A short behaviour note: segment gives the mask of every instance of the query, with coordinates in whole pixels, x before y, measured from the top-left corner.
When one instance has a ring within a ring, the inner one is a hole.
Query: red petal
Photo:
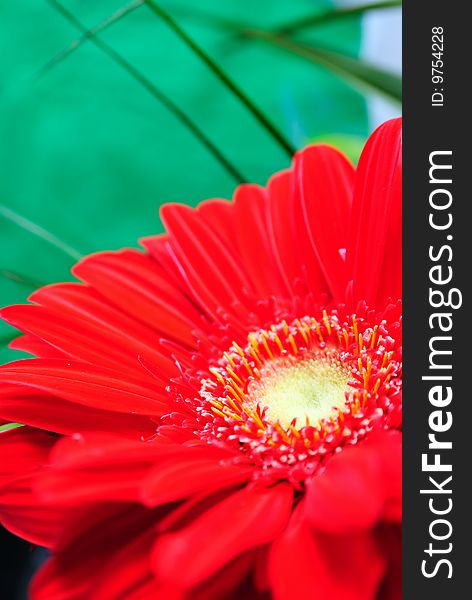
[[[254,561],[254,552],[249,552],[242,555],[223,568],[212,577],[190,591],[190,596],[191,600],[217,600],[228,599],[237,600],[241,599],[248,600],[252,598],[259,598],[258,595],[250,593],[253,590],[244,589],[241,584],[245,579],[250,571]]]
[[[150,594],[146,597],[155,600],[170,600],[183,598],[182,591],[169,588],[160,590],[152,572],[150,562],[150,552],[155,535],[153,529],[136,536],[135,540],[121,548],[117,549],[115,556],[109,561],[105,569],[101,570],[100,576],[93,590],[93,600],[113,600],[145,597],[145,593]]]
[[[101,579],[102,573],[121,549],[125,553],[128,546],[151,530],[157,515],[143,509],[139,505],[123,504],[96,504],[83,510],[76,510],[75,519],[70,519],[62,537],[55,546],[53,555],[34,578],[30,596],[34,600],[75,600],[94,597],[94,591]],[[140,553],[136,556],[145,564],[146,556]]]
[[[306,506],[306,515],[312,525],[322,531],[343,532],[371,527],[382,518],[388,501],[395,497],[401,497],[401,436],[393,432],[385,435],[374,436],[362,444],[352,448],[347,448],[328,461],[325,472],[314,477],[307,485]]]
[[[232,458],[232,452],[225,449],[206,444],[188,447],[166,442],[157,437],[145,441],[128,440],[113,434],[99,433],[90,433],[84,435],[80,434],[63,439],[56,446],[50,457],[51,463],[56,466],[63,468],[86,467],[94,467],[98,465],[118,465],[126,461],[137,461],[148,460],[154,463],[160,459],[171,459],[175,460],[194,456],[200,459],[209,459],[220,460]]]
[[[400,192],[395,197],[395,204],[392,206],[389,225],[385,247],[385,254],[381,272],[377,299],[377,303],[380,307],[385,304],[387,300],[392,299],[394,300],[402,298],[402,197]],[[399,177],[401,180],[401,173]]]
[[[289,291],[293,291],[293,285],[295,280],[300,277],[301,272],[300,267],[293,252],[293,226],[291,214],[291,172],[287,170],[279,173],[270,178],[267,185],[267,192],[269,199],[267,211],[268,231],[268,236],[276,263],[280,272],[286,287]]]
[[[29,300],[35,303],[71,316],[95,323],[107,330],[118,335],[123,335],[131,339],[133,344],[139,343],[150,349],[154,348],[156,340],[156,331],[152,328],[139,322],[134,315],[129,316],[121,310],[115,307],[99,293],[90,287],[79,283],[61,283],[47,286],[39,289],[29,296]]]
[[[41,358],[63,358],[63,353],[59,350],[51,346],[47,343],[33,335],[21,335],[9,343],[9,348],[16,350],[22,351]]]
[[[0,414],[8,421],[18,422],[61,434],[73,434],[79,431],[107,431],[127,437],[141,439],[142,437],[147,438],[155,433],[156,427],[155,423],[145,416],[107,411],[85,406],[62,399],[50,394],[39,391],[23,386],[3,384],[0,394]]]
[[[214,233],[226,244],[231,244],[234,237],[235,230],[234,219],[234,203],[228,200],[215,198],[203,201],[196,208],[197,212],[211,228]]]
[[[269,578],[274,600],[291,600],[295,598],[331,598],[322,594],[323,589],[319,584],[314,572],[317,550],[314,538],[309,527],[294,516],[290,524],[282,535],[273,542],[270,552],[268,566]]]
[[[191,285],[193,291],[198,302],[217,319],[218,308],[223,307],[231,313],[234,309],[234,304],[241,302],[241,289],[249,289],[249,283],[237,265],[231,252],[228,248],[197,213],[188,206],[175,204],[169,204],[161,207],[161,217],[171,237],[171,242]]]
[[[192,293],[187,280],[182,271],[170,242],[170,236],[165,234],[158,235],[142,238],[138,242],[148,251],[150,256],[162,267],[168,280],[190,298]]]
[[[307,500],[306,504],[307,516],[313,526],[323,531],[340,532],[369,527],[379,519],[383,505],[383,494],[379,484],[377,466],[377,458],[367,450],[355,448],[355,451],[347,451],[331,459],[324,473],[313,478],[307,487]]]
[[[142,583],[137,587],[130,591],[126,597],[126,600],[184,600],[188,599],[184,591],[172,585],[166,585],[162,586],[157,584],[154,578]],[[115,597],[114,600],[119,600],[121,596]]]
[[[56,469],[46,471],[41,477],[35,489],[38,497],[45,503],[49,503],[59,506],[74,506],[85,502],[110,500],[129,501],[139,501],[140,495],[140,483],[145,478],[151,467],[149,462],[138,463],[134,462],[128,464],[103,466],[92,469],[66,469],[62,470]]]
[[[51,448],[57,440],[55,436],[27,427],[23,427],[0,433],[0,444],[1,454],[6,460],[2,461],[0,468],[0,522],[8,529],[17,535],[35,544],[49,546],[57,537],[62,525],[64,513],[50,507],[41,505],[34,493],[32,487],[33,482],[39,470],[47,460]]]
[[[41,475],[37,485],[37,492],[43,501],[64,505],[74,505],[86,501],[99,500],[141,501],[143,483],[151,473],[167,468],[169,464],[189,464],[193,459],[194,463],[209,461],[209,457],[213,457],[214,464],[229,454],[209,446],[187,447],[161,442],[158,438],[147,441],[133,441],[102,434],[87,434],[65,439],[58,443],[51,455],[48,467]]]
[[[16,535],[36,545],[47,547],[51,546],[58,537],[64,524],[64,512],[61,508],[49,506],[41,503],[35,494],[33,487],[33,478],[25,477],[2,487],[0,491],[0,521],[4,527]]]
[[[355,171],[352,165],[342,153],[326,145],[310,146],[296,154],[294,164],[294,175],[298,192],[296,196],[300,203],[303,222],[299,224],[300,231],[306,229],[312,250],[316,257],[334,298],[341,302],[345,300],[345,293],[347,282],[347,269],[345,260],[340,251],[347,247]]]
[[[52,447],[57,440],[56,437],[48,433],[27,427],[18,427],[7,431],[0,432],[0,446],[3,456],[8,458],[0,463],[0,485],[7,483],[31,471],[36,469],[44,463],[47,458]]]
[[[231,495],[204,513],[183,530],[165,535],[157,541],[153,553],[153,561],[155,572],[162,581],[179,581],[180,585],[188,587],[200,582],[213,574],[234,558],[246,550],[269,542],[281,532],[290,515],[293,494],[292,487],[286,484],[280,484],[272,488],[246,488]]]
[[[401,526],[382,526],[379,530],[378,535],[381,545],[388,560],[388,566],[386,575],[382,583],[378,597],[378,600],[401,600],[402,596],[402,537]]]
[[[352,270],[354,301],[365,300],[369,306],[374,307],[377,299],[393,295],[395,299],[399,297],[401,282],[399,277],[401,260],[401,119],[395,119],[385,123],[376,130],[369,139],[361,156],[357,171],[355,191],[352,213],[352,223],[350,241],[347,253],[348,260]],[[392,269],[388,274],[387,289],[380,289],[380,282],[386,268]]]
[[[268,197],[265,190],[259,186],[253,185],[244,185],[237,188],[234,196],[235,200],[233,213],[236,226],[235,239],[244,264],[244,268],[257,292],[262,298],[276,295],[287,296],[287,289],[282,280],[269,242],[267,228]]]
[[[171,377],[177,373],[175,366],[168,358],[138,342],[130,335],[121,334],[108,330],[104,325],[75,315],[65,314],[63,310],[52,310],[43,306],[25,305],[18,305],[2,309],[1,314],[5,321],[18,328],[41,339],[62,352],[62,356],[67,356],[75,360],[85,361],[97,365],[122,370],[127,370],[146,379],[147,373],[140,364],[138,358],[143,357],[152,362],[165,378]]]
[[[150,386],[151,379],[145,382],[129,375],[123,376],[119,371],[103,368],[98,368],[89,364],[58,359],[29,359],[6,364],[0,368],[0,383],[37,390],[59,396],[65,400],[87,406],[124,413],[160,416],[169,411],[169,406],[165,401],[164,391],[156,385]],[[8,394],[1,390],[0,399]]]
[[[86,257],[74,267],[73,272],[76,276],[90,284],[114,305],[133,317],[137,321],[151,327],[161,334],[191,346],[195,343],[191,331],[200,325],[200,316],[193,306],[176,287],[169,282],[165,272],[149,257],[137,251],[124,250],[117,252],[105,252]]]
[[[379,471],[381,472],[385,501],[383,520],[397,522],[401,522],[402,518],[402,433],[395,431],[386,436],[381,440],[372,442],[373,449],[379,452]]]
[[[315,535],[301,518],[300,513],[295,515],[285,532],[273,544],[269,558],[269,573],[274,600],[291,600],[295,598],[316,598],[334,600],[375,600],[379,583],[384,571],[385,563],[381,554],[370,533],[354,536]]]
[[[147,506],[153,506],[187,497],[202,491],[212,493],[218,490],[240,484],[248,480],[253,472],[253,468],[241,466],[221,464],[218,458],[208,459],[190,456],[187,460],[179,459],[176,463],[174,460],[161,464],[150,473],[143,484],[143,490],[142,499]]]

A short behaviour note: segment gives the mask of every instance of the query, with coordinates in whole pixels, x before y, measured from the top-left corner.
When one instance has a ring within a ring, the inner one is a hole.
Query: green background
[[[194,204],[208,197],[230,197],[236,183],[191,133],[120,67],[89,41],[39,78],[38,71],[81,33],[44,0],[1,0],[0,5],[0,203],[52,233],[81,254],[136,245],[137,238],[162,231],[157,209],[162,202],[176,201]],[[337,76],[298,57],[253,40],[243,40],[220,28],[206,25],[192,14],[195,2],[162,2],[181,25],[230,75],[296,147],[328,135],[356,155],[359,144],[367,134],[367,114],[364,96]],[[102,37],[182,107],[250,181],[262,183],[275,171],[288,166],[289,158],[261,126],[171,30],[144,6],[139,8],[103,32]],[[0,215],[0,305],[22,302],[37,282],[45,283],[68,279],[73,258]],[[330,7],[330,2],[307,0],[199,0],[197,9],[266,28]],[[361,38],[360,18],[352,18],[307,31],[303,37],[323,43],[352,56],[358,55]],[[88,27],[93,27],[123,5],[123,1],[64,0],[64,4]],[[0,361],[20,356],[7,350],[2,343]],[[6,339],[13,331],[2,323],[0,337]]]

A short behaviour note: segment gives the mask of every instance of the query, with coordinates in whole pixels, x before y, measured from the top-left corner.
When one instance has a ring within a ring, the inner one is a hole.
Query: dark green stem
[[[145,0],[146,5],[172,29],[176,34],[207,66],[214,74],[241,102],[251,113],[256,119],[287,153],[290,157],[294,154],[296,150],[267,117],[253,102],[243,91],[202,48],[190,37],[164,9],[153,0]]]
[[[398,7],[402,4],[401,0],[390,0],[383,2],[374,2],[343,8],[337,8],[318,14],[310,15],[294,20],[287,24],[274,28],[273,32],[288,34],[293,34],[299,32],[300,30],[337,20],[348,17],[355,17],[360,16],[372,10],[378,10]]]
[[[235,168],[219,149],[193,121],[185,112],[181,109],[165,94],[152,82],[129,62],[117,51],[110,46],[99,37],[93,35],[88,39],[105,54],[118,64],[135,80],[139,83],[156,99],[163,105],[180,121],[184,124],[238,183],[244,183],[246,180],[236,167]],[[77,27],[84,35],[90,31],[71,13],[62,4],[56,0],[46,0],[71,23]]]

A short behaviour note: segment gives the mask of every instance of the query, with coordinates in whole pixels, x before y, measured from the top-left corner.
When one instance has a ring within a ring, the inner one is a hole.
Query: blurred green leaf
[[[381,10],[399,7],[403,4],[401,0],[387,0],[362,4],[355,6],[342,7],[319,13],[311,14],[293,21],[277,27],[272,31],[275,33],[281,33],[289,35],[299,32],[300,30],[325,24],[334,22],[340,19],[344,19],[348,17],[355,17],[362,16],[374,10]]]
[[[315,144],[322,143],[330,145],[340,150],[350,159],[353,164],[357,164],[359,158],[365,143],[365,138],[361,136],[357,136],[333,133],[314,137],[309,142]]]
[[[23,427],[23,425],[18,423],[9,423],[1,425],[0,426],[0,432],[9,430],[21,427]]]
[[[69,21],[73,24],[97,46],[101,50],[124,69],[128,74],[148,91],[156,99],[166,107],[176,118],[180,120],[221,164],[238,183],[242,183],[246,180],[239,171],[226,157],[223,153],[208,137],[204,132],[192,119],[152,82],[119,53],[89,30],[68,10],[57,0],[47,0],[49,4],[59,12]]]
[[[153,0],[137,0],[115,12],[109,17],[92,28],[87,30],[58,0],[47,0],[65,16],[73,21],[76,26],[83,30],[83,35],[70,43],[64,50],[53,57],[40,71],[40,75],[44,75],[48,70],[61,62],[87,40],[92,38],[126,16],[145,3],[152,12],[165,22],[174,32],[207,66],[224,85],[236,96],[255,118],[284,149],[290,156],[294,154],[295,149],[270,120],[254,103],[245,93],[225,72],[180,26],[171,15]],[[123,64],[122,56],[119,64]],[[128,62],[127,70],[130,71]]]
[[[401,102],[402,94],[402,87],[401,78],[376,66],[336,51],[305,43],[293,39],[292,35],[303,29],[329,24],[350,17],[358,17],[374,10],[393,8],[401,6],[401,2],[397,0],[391,0],[386,2],[377,2],[342,8],[335,8],[331,10],[313,14],[270,29],[253,28],[246,24],[223,18],[214,14],[205,13],[194,7],[189,7],[185,10],[181,8],[180,12],[191,17],[196,17],[210,25],[236,34],[239,39],[258,39],[279,47],[330,70],[365,92],[371,91],[379,93],[396,102]],[[154,0],[144,0],[149,5],[154,4]]]
[[[9,344],[14,339],[19,335],[19,331],[13,331],[13,332],[6,335],[1,336],[0,339],[0,346],[5,346]]]
[[[267,30],[273,33],[295,34],[304,29],[332,23],[349,18],[354,18],[363,16],[371,11],[395,8],[402,5],[402,0],[386,0],[345,7],[335,7],[328,10],[322,9],[284,23],[273,26]],[[172,5],[166,3],[166,9],[172,12],[172,14],[183,18],[189,18],[197,21],[202,24],[244,36],[246,30],[251,29],[251,24],[224,17],[217,13],[205,11],[194,5],[188,6],[172,3]]]
[[[295,153],[295,149],[292,145],[271,121],[248,96],[242,89],[214,60],[195,40],[186,33],[169,13],[164,10],[155,0],[144,0],[149,9],[165,22],[175,33],[206,65],[222,83],[225,86],[235,95],[254,117],[268,132],[279,145],[291,156]]]
[[[276,46],[288,52],[292,53],[320,66],[329,69],[353,84],[361,87],[361,89],[373,91],[381,94],[392,100],[401,103],[402,95],[402,82],[400,77],[361,60],[338,52],[312,45],[295,41],[285,35],[272,33],[256,29],[246,30],[246,35]]]

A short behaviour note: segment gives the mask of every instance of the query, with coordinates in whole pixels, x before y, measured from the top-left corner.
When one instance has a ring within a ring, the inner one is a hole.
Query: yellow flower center
[[[337,415],[337,410],[345,408],[346,393],[353,389],[348,386],[350,370],[329,354],[324,354],[296,361],[293,357],[288,357],[278,360],[269,361],[261,370],[261,377],[251,381],[248,387],[248,401],[254,409],[256,405],[267,408],[266,417],[273,422],[278,421],[285,427],[289,427],[295,418],[297,427],[301,427],[307,424],[315,424],[321,420]]]

